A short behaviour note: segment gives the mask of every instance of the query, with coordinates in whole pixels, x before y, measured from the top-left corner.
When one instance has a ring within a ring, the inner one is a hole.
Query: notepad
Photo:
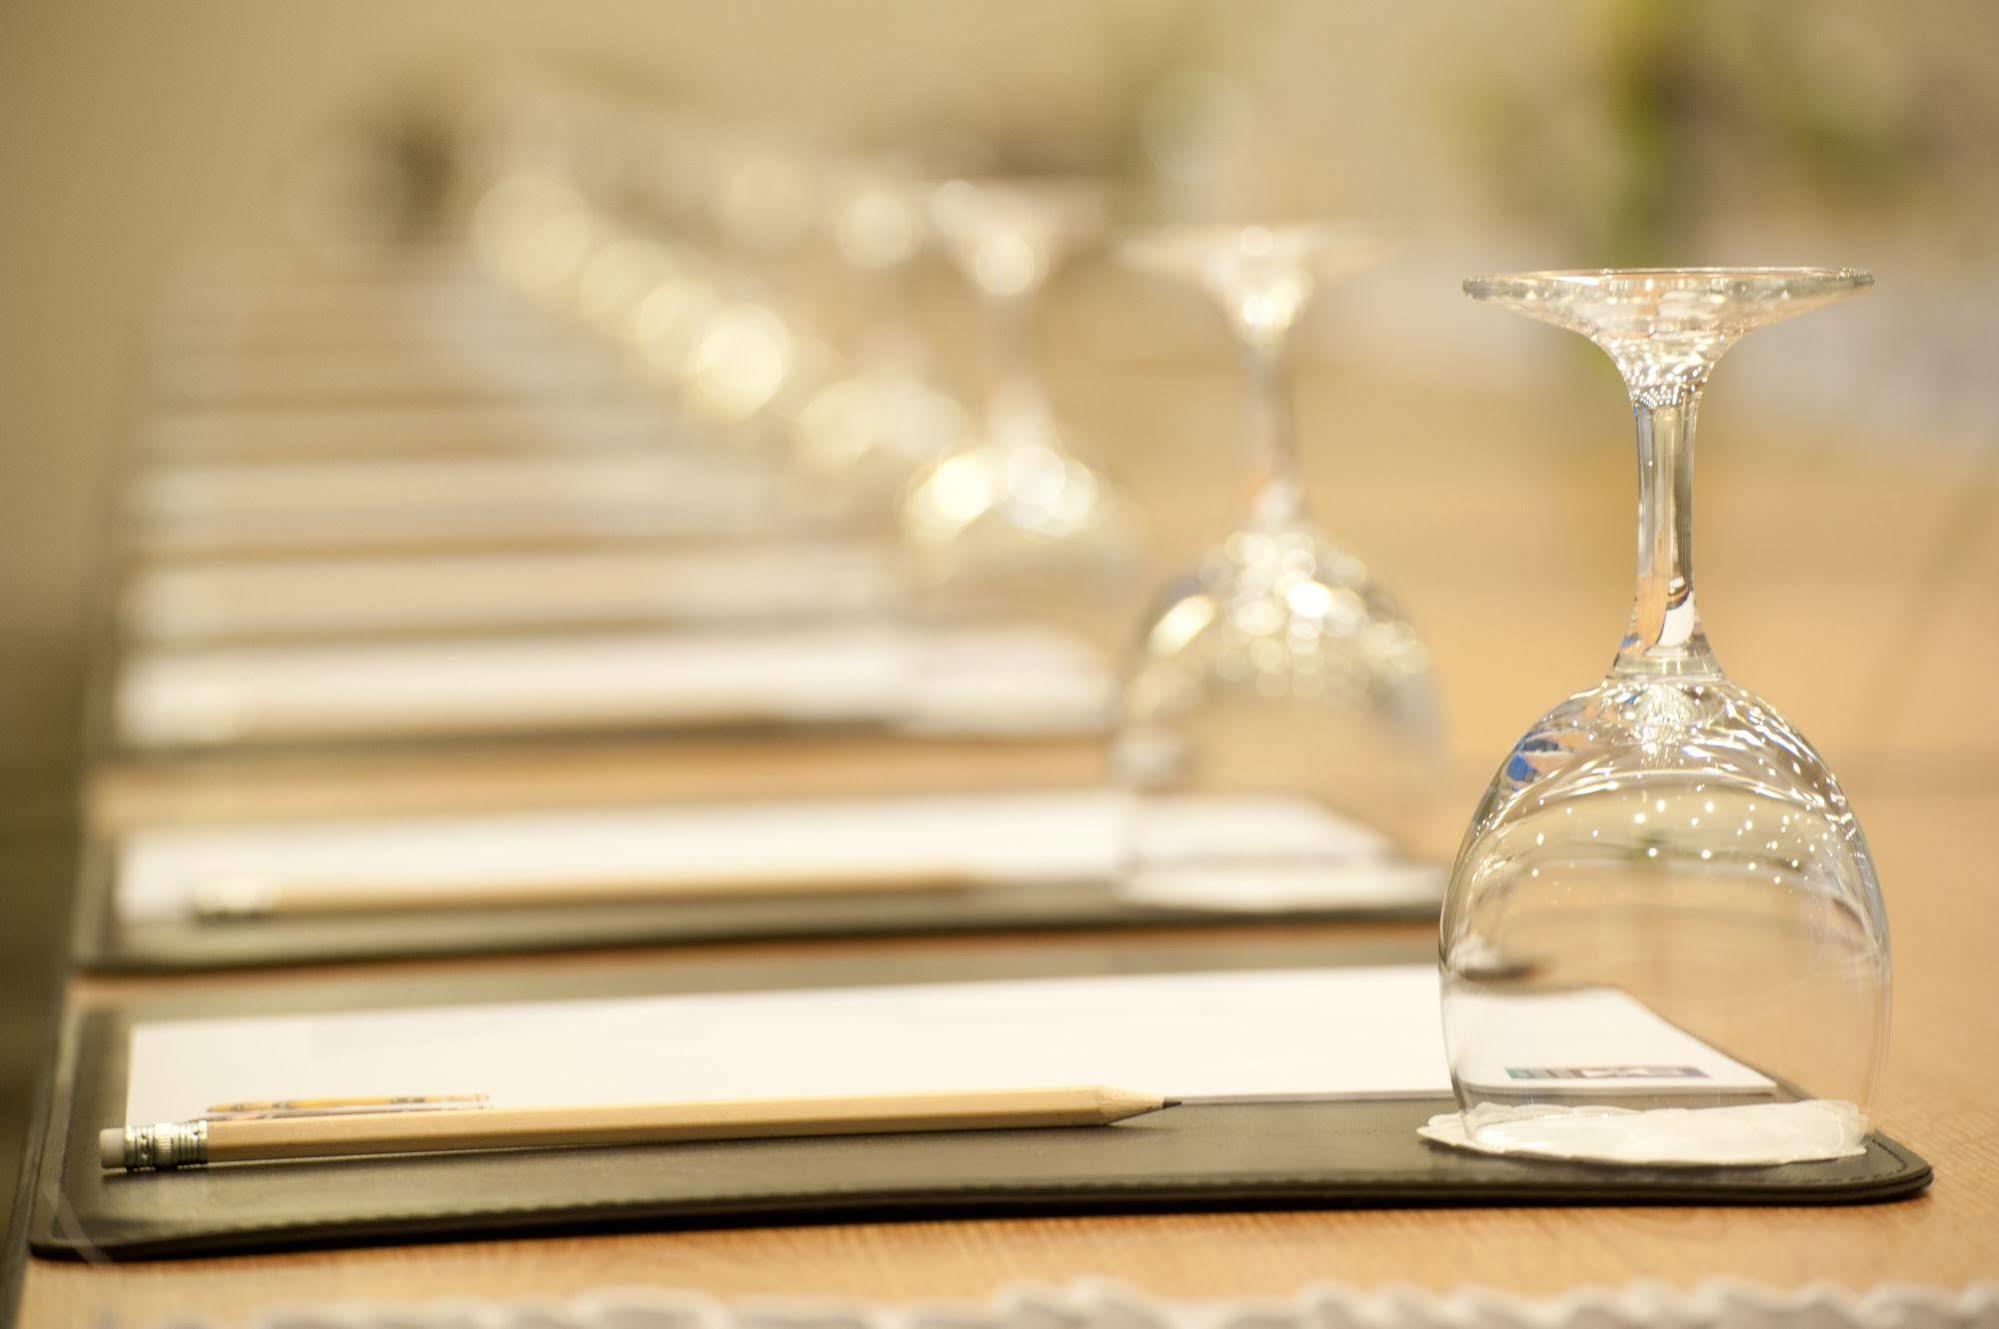
[[[258,462],[203,462],[148,470],[131,481],[124,502],[135,545],[149,553],[215,553],[564,539],[728,535],[768,528],[786,516],[774,473],[739,456],[696,449],[608,448],[587,452],[409,459],[372,458]]]
[[[167,644],[239,639],[564,627],[660,621],[706,622],[779,617],[806,619],[889,611],[902,590],[890,550],[859,542],[745,540],[717,546],[651,548],[599,546],[547,551],[151,563],[134,571],[121,595],[121,623],[133,639]]]
[[[1106,976],[578,1000],[140,1023],[131,1032],[126,1123],[188,1119],[217,1103],[266,1099],[485,1093],[496,1107],[529,1107],[1041,1088],[1100,1083],[1192,1102],[1391,1098],[1449,1093],[1433,965]],[[1699,1067],[1707,1075],[1701,1090],[1768,1091],[1770,1081],[1670,1025],[1622,992],[1588,989],[1520,1000],[1548,1003],[1561,1017],[1542,1020],[1554,1059],[1656,1061]]]
[[[924,733],[1066,735],[1099,732],[1107,721],[1113,688],[1107,662],[1086,644],[1055,632],[1025,627],[982,627],[929,632],[880,627],[835,625],[781,632],[621,633],[141,650],[129,656],[115,683],[114,722],[118,741],[136,749],[407,735],[438,736],[574,731],[602,728],[709,728],[747,724],[871,725]]]
[[[258,323],[316,322],[342,314],[400,318],[449,318],[470,330],[518,315],[524,307],[522,296],[494,281],[467,248],[451,245],[398,247],[387,253],[377,249],[332,252],[321,246],[236,244],[200,253],[179,267],[166,293],[165,312],[177,321],[254,320]]]
[[[140,446],[154,459],[189,462],[262,454],[301,460],[321,456],[457,454],[534,449],[551,451],[687,446],[691,429],[653,404],[452,403],[427,406],[209,409],[165,412],[146,423],[139,435]]]
[[[613,391],[629,370],[605,348],[575,339],[542,338],[533,343],[420,341],[412,346],[311,347],[303,350],[271,345],[223,350],[177,346],[153,364],[153,385],[160,396],[171,401],[202,403],[225,401],[401,400],[464,397],[587,401]]]
[[[526,891],[570,892],[579,900],[616,898],[619,890],[707,888],[724,897],[734,882],[781,890],[784,883],[897,881],[919,876],[992,887],[1110,882],[1120,867],[1130,807],[1128,797],[1108,789],[1083,788],[998,794],[806,799],[153,828],[128,833],[116,847],[115,913],[125,925],[185,918],[227,907],[233,892],[337,892],[355,908],[395,909],[412,895],[429,907],[503,904]],[[1302,797],[1210,796],[1175,799],[1175,819],[1223,855],[1232,845],[1246,863],[1274,853],[1350,868],[1327,875],[1311,899],[1286,901],[1291,908],[1385,908],[1435,905],[1441,884],[1437,870],[1403,863],[1385,838]],[[1194,906],[1228,907],[1238,894],[1219,880]],[[1254,866],[1242,891],[1257,899]]]

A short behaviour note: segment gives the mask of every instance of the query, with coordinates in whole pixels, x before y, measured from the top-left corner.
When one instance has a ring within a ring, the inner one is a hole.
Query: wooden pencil
[[[220,923],[294,917],[440,911],[457,908],[548,908],[572,905],[828,895],[877,895],[959,891],[979,883],[960,867],[913,867],[889,872],[817,867],[771,875],[725,875],[676,879],[539,880],[410,885],[393,889],[332,881],[288,883],[264,877],[220,877],[198,883],[189,894],[191,910],[197,922]]]
[[[393,1154],[588,1147],[745,1139],[1110,1125],[1170,1105],[1159,1097],[1101,1086],[1069,1088],[556,1108],[480,1109],[181,1122],[107,1129],[99,1133],[100,1160],[104,1169],[163,1170],[201,1164]]]

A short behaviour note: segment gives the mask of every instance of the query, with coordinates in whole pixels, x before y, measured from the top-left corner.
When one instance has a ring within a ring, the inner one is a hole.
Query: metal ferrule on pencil
[[[170,1170],[181,1166],[206,1164],[208,1156],[208,1122],[201,1120],[184,1122],[165,1122],[147,1126],[127,1126],[123,1132],[122,1164],[127,1171]]]

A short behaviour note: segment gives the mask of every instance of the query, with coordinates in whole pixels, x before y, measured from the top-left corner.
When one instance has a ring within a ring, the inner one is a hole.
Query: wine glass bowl
[[[792,456],[811,489],[823,491],[821,502],[868,518],[893,505],[915,472],[930,461],[959,447],[972,434],[972,420],[955,398],[932,381],[919,362],[886,351],[865,357],[809,395],[790,424]]]
[[[1141,791],[1199,790],[1212,793],[1297,792],[1401,843],[1419,833],[1421,796],[1437,754],[1439,717],[1426,645],[1361,562],[1303,521],[1237,530],[1163,592],[1150,615],[1126,677],[1117,757],[1121,775]],[[1140,861],[1134,871],[1165,871],[1160,863]]]
[[[1526,1113],[1662,1108],[1705,1109],[1798,1098],[1821,1101],[1864,1121],[1885,1055],[1891,982],[1887,925],[1873,860],[1846,796],[1819,753],[1774,709],[1722,675],[1694,602],[1691,549],[1691,437],[1701,389],[1723,351],[1744,333],[1865,288],[1872,279],[1847,269],[1705,269],[1527,274],[1467,281],[1468,293],[1592,337],[1621,367],[1634,405],[1640,465],[1638,586],[1631,623],[1605,681],[1551,709],[1510,751],[1474,813],[1453,871],[1439,938],[1445,1039],[1467,1135],[1501,1143]],[[1617,991],[1767,1082],[1754,1090],[1604,1044],[1601,1030],[1577,1024],[1564,993]]]
[[[1463,1105],[1592,1102],[1589,1086],[1502,1079],[1474,1067],[1520,1071],[1585,1063],[1550,1055],[1564,1040],[1559,1013],[1543,1017],[1518,997],[1602,987],[1619,989],[1726,1054],[1815,1097],[1867,1106],[1887,1035],[1888,950],[1878,885],[1860,826],[1823,760],[1793,728],[1759,699],[1720,677],[1612,679],[1551,710],[1514,748],[1476,813],[1452,882],[1443,935],[1446,1036]],[[1621,1106],[1696,1107],[1734,1103],[1738,1094],[1676,1083],[1624,1089],[1613,1101]],[[1488,970],[1495,955],[1509,962],[1497,977]]]

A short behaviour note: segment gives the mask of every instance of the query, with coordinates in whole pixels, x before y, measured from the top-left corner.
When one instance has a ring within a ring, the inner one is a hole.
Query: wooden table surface
[[[1812,734],[1845,780],[1877,855],[1893,925],[1897,982],[1893,1043],[1879,1123],[1935,1164],[1936,1184],[1911,1202],[1848,1208],[1525,1208],[1272,1212],[765,1227],[414,1246],[106,1266],[33,1261],[24,1284],[24,1325],[134,1325],[194,1311],[233,1325],[261,1305],[332,1300],[553,1297],[613,1285],[901,1299],[982,1299],[1007,1283],[1106,1276],[1159,1295],[1284,1294],[1317,1279],[1448,1287],[1476,1283],[1531,1293],[1650,1277],[1681,1285],[1722,1274],[1790,1285],[1821,1279],[1856,1288],[1886,1279],[1963,1283],[1999,1276],[1999,817],[1999,531],[1993,528],[1994,451],[1943,447],[1911,453],[1757,443],[1713,401],[1704,413],[1700,519],[1703,605],[1723,663]],[[1396,588],[1432,641],[1452,723],[1454,762],[1436,843],[1448,846],[1493,762],[1533,716],[1598,671],[1614,646],[1629,593],[1631,484],[1614,387],[1579,388],[1585,405],[1564,413],[1390,384],[1341,392],[1339,435],[1377,439],[1342,458],[1311,458],[1330,519]],[[1219,377],[1174,401],[1125,392],[1125,432],[1155,424],[1176,494],[1200,493],[1231,472],[1202,438],[1235,436],[1230,384]],[[611,955],[460,962],[535,967],[629,963]],[[895,946],[1043,946],[1065,941],[1007,938],[896,941]],[[325,975],[316,973],[143,981],[273,985]],[[1186,530],[1212,529],[1217,516],[1193,503],[1167,509]],[[130,990],[135,981],[77,980],[75,1001]],[[742,957],[741,946],[687,952],[690,966]]]

